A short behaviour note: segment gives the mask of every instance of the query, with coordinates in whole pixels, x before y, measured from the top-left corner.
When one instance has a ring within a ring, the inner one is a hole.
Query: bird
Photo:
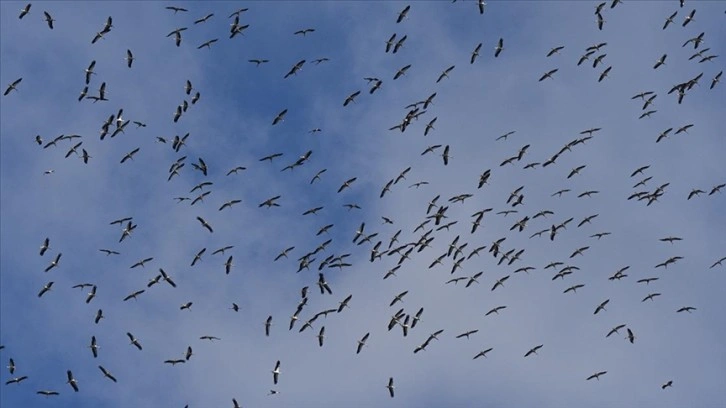
[[[408,64],[398,70],[394,76],[393,80],[394,79],[395,80],[405,75],[408,70],[411,66],[411,64]]]
[[[477,0],[477,3],[480,15],[484,14],[485,6],[486,4],[484,0]]]
[[[319,346],[322,347],[323,347],[324,342],[324,338],[325,328],[323,325],[320,330],[318,335],[316,337],[318,338]]]
[[[215,13],[212,13],[208,14],[204,17],[201,18],[194,21],[194,24],[199,24],[205,22],[215,15],[213,14]]]
[[[687,26],[690,22],[695,20],[694,15],[695,17],[696,9],[693,9],[685,18],[682,24],[682,28],[683,27]]]
[[[438,83],[445,78],[448,78],[448,74],[455,68],[455,65],[453,65],[443,71],[439,76],[436,82],[437,83]]]
[[[481,351],[473,357],[474,360],[478,358],[482,357],[486,358],[486,355],[493,350],[493,348],[489,348]]]
[[[479,53],[483,45],[483,43],[479,43],[474,50],[471,55],[470,62],[470,64],[473,64],[478,56],[479,56]]]
[[[552,57],[550,56],[560,53],[558,52],[565,48],[564,46],[558,46],[553,48],[547,53],[546,57]]]
[[[120,163],[122,164],[128,160],[130,159],[133,160],[134,155],[140,151],[140,148],[136,148],[132,150],[132,151],[128,153],[121,159]]]
[[[22,8],[18,17],[19,19],[23,19],[23,17],[29,13],[32,6],[31,2],[30,4],[29,2],[23,9]]]
[[[47,11],[44,11],[44,18],[48,26],[51,30],[55,27],[54,26],[53,24],[55,20],[53,18]]]
[[[203,227],[207,229],[210,233],[212,233],[214,232],[212,228],[208,222],[201,217],[197,215],[196,219],[200,222]]]
[[[298,61],[288,72],[284,77],[284,80],[293,75],[296,75],[302,68],[306,61],[305,59]]]
[[[126,334],[129,338],[131,342],[130,344],[135,346],[137,349],[141,351],[142,350],[142,346],[138,340],[129,332],[126,333]]]
[[[216,38],[207,41],[198,46],[197,49],[201,49],[205,47],[206,47],[211,50],[211,45],[218,41],[220,39]]]
[[[409,5],[407,5],[404,9],[400,11],[397,18],[396,23],[400,23],[406,18],[408,13],[410,10],[411,6]]]
[[[394,385],[394,381],[393,377],[390,377],[388,383],[386,387],[388,389],[390,397],[393,398],[394,398],[394,391],[395,387]]]
[[[107,378],[115,383],[117,382],[117,379],[106,369],[103,366],[99,365],[98,367],[104,376],[106,378]]]
[[[552,79],[553,77],[551,76],[559,70],[559,69],[556,68],[546,72],[541,76],[539,80],[540,82],[548,78]]]
[[[348,105],[349,103],[354,102],[355,102],[355,98],[359,95],[360,95],[361,91],[356,91],[349,95],[345,100],[343,104],[344,107]]]
[[[134,60],[134,57],[130,49],[127,49],[126,54],[125,61],[126,59],[128,68],[131,68]]]
[[[94,357],[95,358],[97,358],[98,354],[98,348],[101,347],[97,345],[96,338],[95,336],[92,336],[91,342],[89,347],[91,350]]]
[[[604,80],[608,75],[612,68],[612,66],[609,66],[601,73],[598,79],[598,82],[600,82]]]
[[[21,377],[16,377],[6,381],[6,385],[13,384],[13,383],[20,384],[20,383],[28,378],[28,376],[19,376]]]
[[[366,346],[366,343],[370,335],[370,333],[366,333],[357,343],[356,354],[359,354],[364,346]]]
[[[586,380],[596,379],[599,380],[600,376],[604,375],[608,372],[606,371],[601,371],[593,374],[586,378]]]
[[[308,33],[316,32],[314,28],[308,28],[306,29],[299,30],[295,32],[294,31],[294,35],[300,35],[304,36]]]
[[[280,374],[280,362],[281,361],[277,360],[275,367],[272,372],[273,376],[273,381],[275,385],[278,383],[278,379]]]
[[[53,261],[46,267],[44,271],[47,272],[48,272],[52,269],[58,266],[59,261],[62,255],[62,253],[58,253]]]
[[[227,202],[224,203],[219,209],[219,211],[221,211],[226,208],[231,208],[232,205],[237,204],[242,202],[242,200],[236,199],[235,200],[231,200]]]
[[[503,38],[500,38],[497,43],[496,47],[495,48],[495,55],[494,53],[495,58],[499,57],[499,56],[503,50],[504,49]]]
[[[4,96],[7,96],[10,92],[14,90],[17,91],[17,86],[22,82],[23,78],[22,77],[18,79],[9,84],[4,93]]]
[[[663,54],[656,62],[656,63],[653,68],[653,69],[657,69],[659,67],[663,65],[665,65],[665,61],[667,57],[667,54]]]
[[[67,383],[72,387],[75,392],[79,392],[78,382],[77,381],[74,377],[71,370],[67,370],[67,379],[68,379]]]
[[[605,306],[609,303],[610,299],[607,299],[598,305],[594,312],[595,315],[601,311],[605,309],[606,311]]]
[[[268,199],[259,204],[258,207],[262,208],[260,207],[266,206],[270,208],[274,206],[276,207],[280,206],[276,201],[280,198],[282,197],[278,195]]]
[[[673,380],[670,380],[668,381],[662,385],[661,384],[661,389],[664,390],[669,387],[672,387],[673,383]]]
[[[42,245],[41,244],[39,255],[42,256],[46,253],[45,252],[49,249],[49,238],[45,238],[45,239]]]
[[[470,330],[456,336],[457,340],[459,338],[467,337],[465,338],[469,339],[469,336],[478,332],[479,330],[477,329],[473,329],[475,330]]]
[[[627,328],[627,338],[631,344],[633,344],[635,340],[635,338],[634,334],[630,328]]]
[[[674,23],[674,18],[677,16],[678,12],[679,11],[676,11],[668,17],[665,22],[662,29],[665,30],[670,24]]]
[[[337,192],[339,193],[343,191],[345,189],[349,187],[350,187],[351,184],[357,180],[357,177],[353,177],[344,182],[338,190]]]
[[[720,79],[722,75],[723,71],[720,71],[712,80],[710,87],[710,89],[713,89],[716,85],[716,84],[720,82]]]
[[[288,111],[287,109],[283,109],[273,120],[272,125],[275,125],[279,123],[280,122],[284,121],[284,118]]]
[[[527,357],[533,354],[537,354],[537,351],[543,347],[543,345],[539,345],[530,349],[524,356],[525,357]]]

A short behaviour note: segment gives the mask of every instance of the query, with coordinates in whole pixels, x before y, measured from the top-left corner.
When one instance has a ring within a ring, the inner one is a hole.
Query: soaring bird
[[[667,57],[667,54],[663,54],[656,62],[654,66],[653,65],[653,69],[657,69],[659,67],[663,65],[665,65],[665,61]]]
[[[388,383],[388,384],[386,387],[388,390],[391,398],[395,397],[394,396],[394,391],[395,387],[394,385],[394,381],[393,377],[390,377]]]
[[[280,369],[280,362],[281,361],[277,360],[275,367],[272,371],[273,377],[273,381],[275,385],[278,383],[278,379],[281,372]]]
[[[455,68],[455,65],[452,65],[441,73],[436,82],[437,83],[438,83],[445,78],[448,78],[448,74]]]
[[[47,272],[56,267],[58,267],[57,266],[62,255],[62,253],[58,253],[53,261],[52,260],[48,267],[46,267],[44,271]]]
[[[540,82],[548,78],[552,79],[553,77],[551,76],[559,70],[557,69],[553,69],[545,73],[541,76],[539,80]]]
[[[594,312],[594,314],[598,314],[600,311],[605,310],[605,306],[609,303],[610,299],[607,299],[598,305]]]
[[[400,12],[399,13],[396,22],[396,23],[400,23],[406,18],[408,13],[410,10],[411,6],[409,5],[408,5]]]
[[[527,357],[531,355],[532,354],[537,354],[537,351],[543,347],[543,345],[541,344],[530,349],[524,356],[525,357]]]
[[[207,15],[206,16],[194,21],[194,24],[199,24],[205,22],[210,19],[210,18],[214,16],[214,13],[211,13]]]
[[[349,95],[345,100],[343,104],[344,107],[348,105],[348,104],[352,102],[354,103],[357,96],[360,95],[361,91],[356,91]]]
[[[18,17],[20,19],[21,19],[30,12],[32,5],[31,3],[28,3],[21,11]]]
[[[471,55],[470,62],[470,64],[473,64],[478,56],[483,44],[481,43],[479,43],[474,50]]]
[[[284,121],[284,118],[288,111],[288,109],[283,109],[273,120],[272,125],[275,125],[279,123],[280,122]]]
[[[366,333],[357,343],[356,355],[357,354],[359,354],[364,346],[366,346],[366,343],[369,337],[370,333]]]
[[[8,86],[4,93],[4,96],[8,95],[10,92],[14,90],[17,91],[17,85],[18,85],[22,82],[23,78],[21,77],[8,85]]]
[[[53,18],[47,11],[44,11],[44,18],[48,26],[51,30],[55,27],[54,26],[53,24],[55,20]]]
[[[500,55],[504,48],[503,42],[503,38],[500,38],[495,48],[495,53],[494,55],[496,59],[499,55]]]
[[[606,374],[608,372],[606,371],[601,371],[593,374],[586,378],[586,380],[596,379],[599,380],[599,377]]]
[[[78,381],[74,378],[71,370],[67,370],[67,379],[68,379],[67,383],[73,388],[75,392],[79,392]]]
[[[138,350],[142,350],[142,346],[138,340],[129,332],[127,332],[127,338],[128,336],[131,342],[130,344],[135,346]]]
[[[13,384],[13,383],[20,384],[20,383],[28,378],[28,376],[19,376],[21,377],[16,377],[6,381],[6,385]]]
[[[411,64],[409,64],[399,69],[394,76],[393,80],[394,79],[395,80],[406,74],[406,73],[411,66]]]
[[[45,238],[44,242],[43,243],[40,248],[40,256],[43,256],[49,247],[49,238]]]
[[[211,50],[211,45],[219,40],[218,38],[214,38],[216,39],[209,40],[203,43],[197,47],[197,49],[201,49],[205,47],[206,47]]]
[[[202,226],[208,230],[209,230],[210,233],[213,233],[213,230],[210,224],[201,217],[200,216],[196,216],[197,220],[201,223]]]

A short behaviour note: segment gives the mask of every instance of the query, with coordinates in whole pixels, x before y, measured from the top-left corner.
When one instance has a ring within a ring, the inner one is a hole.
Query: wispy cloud
[[[37,2],[23,19],[16,19],[24,3],[1,3],[0,50],[2,84],[24,79],[1,103],[0,344],[3,361],[13,358],[17,371],[2,374],[3,382],[27,374],[25,382],[1,386],[0,406],[35,406],[41,403],[82,407],[231,406],[233,397],[243,406],[574,406],[717,406],[724,402],[726,328],[722,324],[724,265],[708,268],[726,254],[726,199],[712,188],[724,182],[724,87],[710,82],[724,68],[720,56],[700,63],[701,57],[724,54],[724,5],[714,2],[628,2],[603,8],[604,28],[598,31],[593,2],[490,2],[481,16],[475,2],[413,2],[406,20],[395,22],[405,2],[254,2],[239,16],[245,32],[230,39],[231,13],[244,6],[223,2],[173,4],[190,11],[174,13],[161,3]],[[121,109],[128,124],[124,133],[99,139],[102,124]],[[388,331],[389,320],[402,307],[410,319],[423,307],[421,319],[404,337],[401,324]],[[435,196],[447,209],[440,231],[433,220],[416,231]],[[87,95],[96,97],[103,82],[108,101],[78,100],[89,62],[96,60]],[[416,242],[429,230],[429,247],[418,246],[401,261],[410,246],[369,261],[377,241],[381,252]],[[407,105],[433,97],[403,132],[392,130],[411,110]],[[500,252],[525,250],[512,264],[488,252],[494,242],[504,237]],[[653,205],[627,197],[668,183]],[[336,308],[350,294],[349,308],[318,317],[305,332],[299,330],[318,312]],[[680,104],[672,86],[699,78]],[[120,243],[123,225],[108,223],[129,216],[136,228]],[[306,286],[309,297],[292,330],[287,329]],[[317,268],[329,255],[346,256],[340,262],[351,266]],[[321,246],[309,268],[297,273],[301,257]],[[649,109],[633,96],[646,90],[658,95]],[[147,286],[163,269],[175,283]],[[393,33],[404,45],[394,54],[384,50]],[[363,221],[371,242],[351,242]],[[78,141],[91,157],[88,164],[70,150]],[[66,383],[66,370],[72,370],[81,390],[76,394]],[[557,152],[593,127],[592,139]],[[194,351],[188,362],[173,366],[163,361],[181,359],[189,345]],[[333,294],[320,294],[317,273],[322,272]],[[112,29],[94,44],[90,43],[112,15]],[[521,186],[522,203],[514,208],[506,199]],[[184,166],[169,182],[170,166],[185,155]],[[472,234],[473,212],[490,208]],[[95,298],[85,303],[90,287],[71,288],[83,282],[97,286]],[[167,34],[185,26],[179,48]],[[524,169],[528,163],[547,161],[558,154],[553,165]],[[588,47],[607,42],[578,67]],[[478,189],[479,175],[491,168],[489,183]],[[96,359],[87,348],[94,335],[100,347]],[[175,110],[186,100],[189,109],[174,123]],[[550,227],[572,220],[550,241]],[[275,361],[281,360],[279,384],[272,384]],[[55,18],[53,31],[42,20],[45,9]],[[82,135],[45,148],[56,136]],[[258,205],[279,194],[279,208]],[[51,246],[41,258],[37,249],[47,236]],[[366,76],[383,81],[373,95]],[[189,133],[184,145],[174,152],[172,141]],[[141,352],[129,344],[128,331],[142,343]],[[395,399],[386,391],[389,376],[395,378]],[[445,330],[418,352],[413,351],[438,330]],[[458,246],[463,254],[432,261]],[[477,283],[446,281],[478,274]],[[666,268],[655,266],[674,256],[684,257]],[[305,61],[299,73],[283,78],[301,59]],[[704,32],[702,45],[681,45]],[[674,24],[663,30],[664,20],[678,9]],[[282,170],[310,151],[310,156],[291,170]],[[410,168],[380,199],[385,185]],[[367,333],[371,335],[359,355],[356,344]],[[693,8],[697,17],[684,28],[681,24]],[[502,37],[505,50],[495,59],[494,48]],[[36,390],[60,391],[46,401]],[[594,308],[609,298],[606,310],[593,316]],[[499,165],[525,148],[521,160]],[[634,345],[625,340],[627,327],[636,334]],[[270,336],[264,335],[267,316],[273,316]],[[273,126],[271,121],[286,108],[284,121]],[[482,245],[480,255],[455,263]],[[621,323],[627,326],[606,339],[605,334]],[[344,99],[358,90],[356,100],[343,108]],[[469,58],[479,43],[483,45],[473,65]],[[135,55],[131,69],[125,60],[127,48]],[[203,159],[209,175],[192,168]],[[462,203],[448,201],[460,194],[472,194]],[[511,227],[528,215],[523,232]],[[441,158],[445,145],[451,150],[447,166]],[[39,299],[36,294],[52,280],[52,288]],[[585,380],[598,371],[608,371],[600,380]],[[62,252],[57,268],[42,272]],[[119,380],[104,379],[99,364]],[[214,229],[212,234],[196,219],[199,215]],[[670,236],[684,238],[671,244],[658,240]],[[623,279],[607,279],[626,266]],[[408,64],[407,73],[394,81],[394,74]],[[142,267],[129,268],[144,258],[154,258]],[[652,69],[665,52],[667,65]],[[666,140],[655,141],[667,128],[673,128]],[[637,177],[629,176],[641,166],[651,166]],[[528,350],[542,344],[536,355],[523,357]],[[566,265],[578,268],[554,278]],[[686,305],[697,308],[691,313],[675,311]],[[315,337],[325,327],[324,347]],[[224,272],[229,255],[233,257],[230,274]],[[230,199],[242,202],[219,211]],[[196,47],[218,37],[209,49]],[[686,199],[694,188],[706,193]],[[142,288],[138,299],[122,300]],[[272,260],[290,246],[288,257]],[[537,80],[554,68],[552,79]],[[388,305],[405,290],[401,303]],[[455,336],[476,329],[469,339]],[[577,293],[562,292],[581,283]],[[472,358],[490,347],[486,358]],[[119,162],[138,147],[133,159]],[[269,59],[257,67],[250,59]],[[671,379],[674,389],[659,389]],[[94,323],[99,308],[105,317]]]

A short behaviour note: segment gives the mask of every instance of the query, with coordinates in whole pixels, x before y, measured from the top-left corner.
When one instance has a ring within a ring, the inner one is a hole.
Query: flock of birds
[[[475,198],[473,192],[446,198],[434,193],[418,226],[403,226],[388,238],[371,229],[372,220],[363,221],[351,235],[353,252],[325,255],[333,239],[327,239],[305,251],[303,242],[284,248],[272,261],[277,262],[295,256],[297,265],[295,272],[316,271],[317,278],[314,284],[322,296],[338,293],[325,276],[329,270],[341,271],[354,265],[351,260],[362,252],[371,264],[387,259],[398,259],[394,266],[384,274],[383,279],[390,279],[407,266],[406,262],[432,248],[434,239],[444,240],[444,234],[460,222],[470,225],[466,230],[472,237],[469,241],[464,233],[456,235],[432,261],[429,268],[446,268],[451,277],[442,283],[468,288],[483,281],[484,271],[462,274],[481,255],[487,254],[495,259],[501,274],[491,280],[489,291],[501,290],[516,276],[525,276],[536,270],[535,265],[520,266],[525,259],[526,248],[507,247],[507,233],[519,234],[528,229],[529,238],[554,241],[565,232],[597,224],[598,212],[579,220],[569,216],[550,223],[553,210],[526,211],[526,186],[522,185],[511,192],[500,208],[483,208],[471,214],[470,220],[452,219],[449,207]],[[201,207],[211,192],[211,168],[216,164],[200,157],[187,162],[190,133],[172,138],[157,137],[156,141],[183,155],[169,166],[168,182],[184,177],[187,164],[204,179],[186,195],[175,197],[178,202]],[[492,168],[487,169],[472,180],[477,190],[485,189],[500,167],[518,165],[531,169],[553,166],[560,158],[597,137],[604,128],[594,127],[581,131],[577,137],[541,161],[527,161],[530,145],[526,144]],[[324,347],[327,330],[319,318],[344,312],[348,307],[365,307],[365,298],[355,305],[353,294],[345,295],[337,306],[308,314],[306,308],[312,292],[308,285],[300,290],[299,301],[286,326],[301,332],[316,330],[319,347]],[[62,272],[63,238],[40,238],[39,256],[50,259],[44,269],[50,280],[39,289],[37,296],[44,302],[54,287],[53,274]],[[601,241],[616,232],[602,230],[589,235],[593,242],[574,249],[567,260],[551,262],[542,269],[554,271],[552,282],[578,275],[579,268],[573,263]],[[632,194],[622,199],[641,202],[646,206],[656,205],[666,193],[670,182],[647,189],[649,164],[644,164],[630,173],[635,183]],[[50,140],[35,135],[35,141],[43,150],[60,147],[65,139],[70,143],[64,158],[77,157],[87,165],[93,158],[88,136],[63,134]],[[104,80],[91,92],[94,77],[101,77],[94,60],[78,70],[85,75],[78,102],[106,103],[111,99]],[[438,94],[433,91],[427,98],[411,102],[400,122],[389,128],[391,132],[405,132],[430,111]],[[386,320],[388,332],[398,328],[404,337],[417,328],[424,314],[424,306],[409,310],[401,307]],[[122,108],[102,122],[98,138],[105,143],[125,132],[130,122],[138,129],[148,126],[143,121],[126,119]],[[605,81],[613,67],[605,62],[608,43],[602,42],[587,48],[576,63],[599,68],[597,82]],[[488,218],[495,216],[517,216],[510,228],[485,246],[473,238]],[[141,296],[152,296],[156,285],[178,286],[173,277],[162,266],[147,283],[118,301],[135,301]],[[201,92],[188,80],[183,87],[187,98],[173,110],[173,115],[159,120],[179,123],[201,100]],[[10,376],[4,384],[24,387],[34,374],[18,359],[9,358],[7,367]],[[719,57],[703,46],[707,35],[702,32],[684,42],[682,47],[693,47],[696,63],[711,63]],[[692,78],[685,78],[664,91],[680,104],[706,74],[702,73]],[[696,9],[684,12],[684,2],[680,0],[680,8],[665,18],[664,31],[672,25],[696,25]],[[211,12],[189,25],[173,29],[167,35],[176,47],[182,47],[185,33],[200,24],[212,24],[217,17]],[[243,22],[248,9],[242,8],[230,14],[229,40],[244,35],[251,25]],[[643,90],[631,98],[642,103],[640,119],[655,115],[654,100],[663,93]],[[638,285],[648,286],[663,278],[655,272],[674,266],[684,257],[675,255],[654,265],[655,273],[637,278]],[[138,225],[132,216],[108,221],[119,228],[118,245],[131,238]],[[693,189],[683,199],[718,196],[726,189],[726,183],[719,182]],[[381,52],[397,54],[405,47],[408,36],[395,33],[382,41]],[[453,157],[450,143],[428,145],[421,156],[438,154],[445,167]],[[278,360],[270,364],[270,395],[278,394],[285,363]],[[407,178],[413,167],[407,167],[384,184],[377,196],[382,199]],[[328,63],[330,58],[320,58],[309,62],[304,59],[295,63],[281,77],[285,80],[296,77],[307,65]],[[630,343],[636,343],[636,327],[619,324],[603,333],[606,338],[620,333]],[[596,5],[595,13],[598,30],[604,30],[606,11],[620,6],[621,0]],[[229,276],[235,266],[233,244],[209,252],[225,256],[224,273]],[[292,171],[309,163],[315,152],[308,149],[284,166],[280,172]],[[54,382],[47,384],[36,383],[33,392],[45,397],[57,396],[65,392]],[[696,124],[688,123],[680,127],[666,129],[655,138],[655,143],[689,131]],[[82,282],[75,285],[73,289],[88,290],[84,303],[92,304],[101,283]],[[412,351],[415,355],[445,336],[445,329],[437,329]],[[368,95],[372,95],[391,81],[387,77],[366,77]],[[270,210],[285,205],[282,193],[253,204],[260,208]],[[113,18],[109,17],[90,41],[93,45],[113,33]],[[507,41],[501,37],[492,44],[491,58],[506,59]],[[23,92],[24,78],[20,77],[7,85],[4,103],[10,103],[14,92]],[[351,353],[361,354],[368,343],[371,332],[364,332],[351,346]],[[163,363],[174,366],[188,363],[195,354],[189,345],[181,358],[166,359]],[[66,373],[67,390],[83,392],[82,384],[69,368]],[[485,56],[484,43],[478,43],[466,61],[472,65]],[[197,215],[196,220],[205,233],[214,234],[215,228],[205,215]],[[93,335],[88,344],[93,359],[98,358],[102,337]],[[366,90],[360,89],[342,98],[342,107],[353,105]],[[401,9],[392,24],[404,24],[416,4]],[[455,74],[457,65],[453,64],[444,69],[434,81],[438,84]],[[628,278],[630,266],[624,266],[607,278],[612,282]],[[358,176],[345,179],[337,190],[340,195],[355,187]],[[600,380],[609,372],[594,366],[591,374],[583,375],[583,380]],[[723,71],[709,73],[707,87],[711,91],[718,86]],[[217,211],[231,210],[247,201],[240,198],[223,202]],[[395,396],[395,381],[393,376],[379,380],[391,397]],[[605,313],[610,298],[593,301],[593,314]],[[18,16],[26,24],[37,10],[27,3]],[[712,269],[726,267],[726,256],[717,256],[705,266]],[[144,351],[143,340],[126,331],[130,345],[140,351]],[[546,70],[539,78],[539,82],[557,80],[558,68]],[[121,155],[120,164],[135,160],[141,145]],[[271,118],[271,126],[282,125],[288,112],[287,107]],[[412,65],[406,64],[389,76],[393,82],[405,76]],[[130,269],[148,268],[155,258],[143,256]],[[535,357],[546,345],[536,344],[521,354],[527,358]],[[191,257],[190,267],[197,265],[208,252],[206,246]],[[422,136],[432,135],[438,116],[426,121]],[[116,384],[117,379],[108,368],[98,364],[99,374]],[[583,164],[566,172],[566,180],[580,175],[588,166]],[[42,11],[42,17],[51,31],[57,22],[49,11]],[[326,236],[334,227],[332,220],[316,231],[315,237]],[[264,335],[270,337],[274,319],[271,314],[264,319]],[[128,69],[134,69],[135,54],[128,48],[124,59]],[[247,166],[237,166],[223,173],[228,177],[245,173]],[[576,293],[586,285],[577,282],[563,289],[564,294]],[[390,307],[403,303],[408,291],[404,291],[391,298]],[[258,162],[275,162],[285,154],[278,152],[260,158]],[[495,351],[495,347],[486,347],[471,357],[475,361]],[[312,185],[326,176],[327,168],[322,168],[307,182]],[[167,6],[168,10],[181,17],[191,12],[183,7]],[[459,339],[475,336],[478,328],[450,335]],[[578,199],[599,195],[598,189],[576,192]],[[304,211],[302,216],[314,216],[324,210],[325,204]],[[198,45],[198,49],[213,48],[220,38],[212,38]],[[654,288],[641,301],[654,301],[663,294]],[[664,53],[652,67],[655,71],[670,62]],[[315,28],[305,28],[290,34],[303,37],[315,33]],[[546,54],[547,58],[560,54],[566,46],[558,44]],[[496,137],[497,144],[515,137],[515,130]],[[681,241],[683,237],[667,236],[658,239],[671,245]],[[674,312],[691,313],[698,310],[694,305],[683,305]],[[507,305],[499,305],[486,312],[487,316],[502,313]],[[98,309],[92,322],[97,326],[105,316],[103,309]],[[487,3],[477,0],[474,12],[485,13]],[[269,59],[255,58],[248,62],[260,67],[269,63]],[[116,249],[101,248],[100,252],[108,256],[121,255]],[[178,306],[181,311],[191,311],[195,302],[189,301]],[[204,334],[198,338],[203,341],[222,341],[214,335]],[[572,193],[567,187],[552,193],[553,198]],[[362,209],[360,203],[346,203],[348,212]],[[393,225],[396,221],[380,215],[380,225]],[[407,187],[417,189],[425,187],[429,181],[419,181]],[[674,386],[673,379],[663,378],[662,389]],[[233,302],[231,309],[239,312],[240,306]],[[55,170],[49,169],[45,173],[52,178]],[[233,407],[242,406],[233,397]],[[317,128],[309,131],[313,134],[323,131]],[[530,234],[530,225],[539,229]]]

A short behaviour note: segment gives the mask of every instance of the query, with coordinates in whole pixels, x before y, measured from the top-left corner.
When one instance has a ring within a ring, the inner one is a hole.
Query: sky
[[[0,103],[0,361],[16,369],[0,371],[1,407],[233,407],[233,398],[244,407],[467,407],[476,406],[605,407],[721,407],[726,405],[726,325],[721,315],[726,308],[726,262],[710,267],[726,255],[726,189],[708,194],[726,181],[725,84],[709,85],[725,65],[726,1],[627,1],[602,7],[603,30],[597,29],[596,1],[488,1],[481,15],[474,0],[415,2],[34,2],[27,16],[17,19],[25,3],[0,2],[0,84],[24,78]],[[124,132],[100,139],[103,122],[123,108]],[[96,61],[86,96],[97,96],[103,82],[107,101],[78,100],[90,61]],[[409,320],[423,307],[420,320],[404,335],[405,317],[389,331],[391,318],[402,307]],[[432,102],[402,131],[393,128],[433,93]],[[437,195],[446,217],[437,227],[426,208]],[[491,245],[502,238],[500,253],[524,251],[514,263],[492,256]],[[243,33],[230,39],[231,13],[242,8]],[[667,183],[654,203],[627,197],[639,191],[652,192]],[[347,308],[316,318],[307,331],[298,330],[319,312],[336,308],[351,294]],[[109,223],[129,216],[137,227],[121,242],[123,225]],[[680,103],[672,88],[700,76]],[[147,286],[162,268],[176,284]],[[292,331],[287,328],[307,286],[307,300]],[[392,34],[407,40],[395,54],[385,49]],[[319,266],[326,257],[345,255],[342,267]],[[646,110],[637,94],[649,90],[658,96]],[[331,241],[309,258],[311,267],[298,272],[300,258]],[[581,65],[576,64],[588,47],[606,42]],[[478,229],[472,234],[472,214],[487,209]],[[188,346],[194,350],[190,360],[173,366],[163,361],[183,359]],[[332,293],[321,294],[317,284],[321,271]],[[382,86],[371,95],[367,77],[380,78]],[[72,288],[85,282],[96,286],[95,298],[86,303],[90,287]],[[92,45],[110,15],[113,28]],[[518,188],[522,203],[514,207],[506,200]],[[551,241],[549,229],[572,218]],[[80,391],[67,384],[66,371],[71,369]],[[168,181],[170,168],[177,160],[185,165]],[[183,27],[180,47],[168,33]],[[362,223],[369,240],[353,240]],[[174,122],[175,110],[186,101],[189,108]],[[88,347],[94,335],[99,346],[97,359]],[[46,147],[59,135],[81,135]],[[278,207],[258,206],[279,194]],[[430,264],[457,246],[461,253]],[[487,184],[477,188],[483,171],[491,170]],[[684,42],[705,33],[698,48]],[[134,348],[125,333],[132,333],[144,350]],[[356,344],[367,333],[371,334],[359,355]],[[409,169],[381,198],[385,185]],[[385,254],[370,262],[375,243]],[[273,369],[280,360],[279,383],[273,384]],[[505,47],[496,59],[493,52],[501,37]],[[36,395],[41,389],[60,392],[56,397]],[[43,10],[53,15],[52,31],[44,20]],[[38,251],[46,237],[51,244],[42,257]],[[478,43],[483,44],[474,64],[469,61]],[[283,170],[312,150],[300,166]],[[177,152],[172,140],[188,134]],[[267,316],[273,316],[269,336],[264,335]],[[193,168],[202,158],[208,175]],[[119,381],[102,377],[100,364]],[[58,254],[63,254],[56,267],[44,272]],[[300,72],[283,78],[302,59]],[[663,30],[664,21],[677,10],[673,23]],[[472,194],[462,202],[448,202],[460,194]],[[53,287],[39,299],[38,293],[50,281]],[[522,232],[512,226],[529,216]],[[133,66],[127,67],[126,50],[133,52]],[[354,101],[343,107],[346,97],[359,91]],[[413,351],[442,329],[419,353]],[[385,387],[393,377],[395,398]],[[553,279],[567,265],[572,273]],[[271,123],[286,108],[284,122]],[[561,151],[571,141],[593,137]],[[678,256],[667,268],[654,266]],[[322,348],[316,335],[326,327]],[[123,298],[144,288],[136,300]],[[627,266],[621,279],[608,279]],[[242,201],[219,211],[230,199]],[[468,288],[468,277],[483,272]],[[692,9],[696,18],[682,26]],[[665,65],[652,68],[665,53]],[[270,60],[257,67],[250,59]],[[142,268],[130,266],[152,257]],[[105,318],[93,323],[100,308]],[[399,24],[399,12],[411,6]],[[491,347],[485,358],[472,358]]]

